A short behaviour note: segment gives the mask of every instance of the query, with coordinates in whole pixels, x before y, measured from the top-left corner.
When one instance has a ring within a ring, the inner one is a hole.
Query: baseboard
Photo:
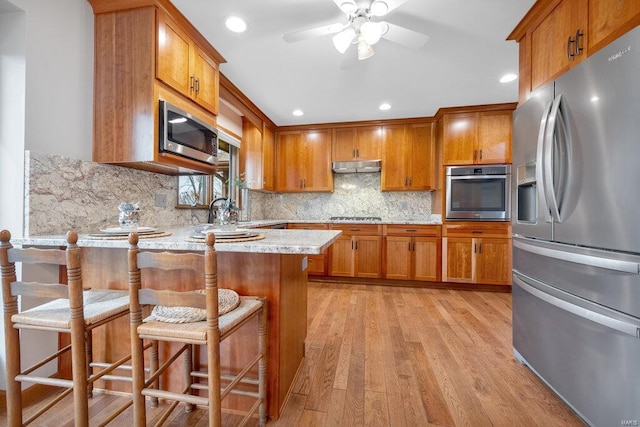
[[[321,284],[330,284],[369,285],[399,287],[426,288],[431,289],[465,290],[476,291],[501,292],[507,293],[511,293],[511,285],[501,285],[479,284],[463,283],[441,282],[432,282],[405,280],[396,280],[373,278],[360,278],[310,275],[308,279],[309,282]]]

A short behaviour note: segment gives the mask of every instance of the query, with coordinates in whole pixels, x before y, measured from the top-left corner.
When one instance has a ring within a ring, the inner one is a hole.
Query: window
[[[236,142],[238,146],[228,142],[228,138],[222,139],[220,137],[218,151],[218,166],[215,175],[200,175],[178,176],[178,207],[189,208],[208,208],[209,203],[213,200],[220,197],[229,197],[235,191],[234,186],[234,180],[230,177],[237,176],[239,153],[239,141]]]

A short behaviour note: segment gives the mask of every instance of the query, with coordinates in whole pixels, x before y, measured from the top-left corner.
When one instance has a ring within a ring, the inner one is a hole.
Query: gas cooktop
[[[333,216],[335,217],[330,217],[330,220],[335,221],[381,221],[381,217],[365,216]]]

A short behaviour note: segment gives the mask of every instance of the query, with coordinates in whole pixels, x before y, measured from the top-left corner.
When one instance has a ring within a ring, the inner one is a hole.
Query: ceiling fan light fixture
[[[357,5],[353,2],[345,1],[340,4],[339,7],[344,13],[349,14],[354,13],[357,9]]]
[[[376,0],[371,4],[370,11],[373,16],[383,16],[388,12],[389,8],[387,4],[383,1],[379,0]]]
[[[379,41],[382,34],[382,28],[380,24],[375,22],[368,21],[363,23],[360,28],[360,32],[363,38],[369,45],[373,45]]]
[[[375,52],[374,51],[371,45],[368,44],[364,39],[360,39],[358,43],[358,59],[360,60],[364,60],[373,56]]]
[[[335,48],[342,54],[346,53],[345,52],[351,44],[355,35],[354,29],[350,27],[333,36],[332,40]]]

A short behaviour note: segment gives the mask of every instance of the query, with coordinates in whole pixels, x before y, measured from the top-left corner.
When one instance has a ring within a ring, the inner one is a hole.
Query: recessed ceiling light
[[[515,80],[519,77],[517,75],[512,73],[507,73],[509,74],[505,74],[499,81],[502,83],[507,83]]]
[[[292,114],[295,116],[303,116],[304,114],[305,113],[301,110],[299,109],[295,109],[297,110],[294,110]]]
[[[243,19],[236,16],[232,16],[228,18],[227,18],[225,22],[226,27],[231,31],[238,33],[244,32],[247,28],[247,24],[246,23]]]
[[[385,111],[390,109],[391,107],[391,105],[387,103],[382,103],[379,107],[380,110]]]

